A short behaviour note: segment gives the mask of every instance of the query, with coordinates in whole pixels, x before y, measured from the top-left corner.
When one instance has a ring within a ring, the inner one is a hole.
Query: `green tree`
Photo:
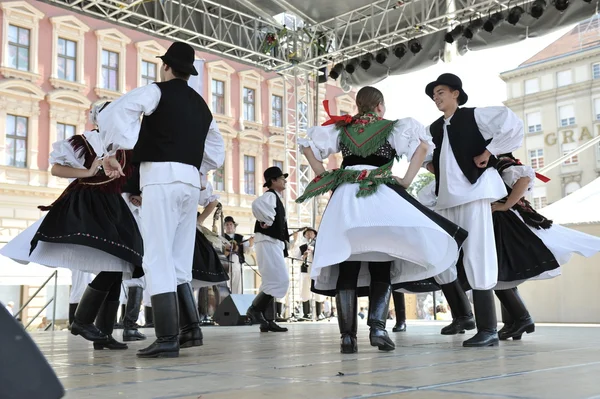
[[[434,180],[435,178],[434,174],[430,173],[431,172],[427,172],[418,175],[413,182],[409,187],[407,191],[413,196],[416,197],[418,192],[424,187]]]

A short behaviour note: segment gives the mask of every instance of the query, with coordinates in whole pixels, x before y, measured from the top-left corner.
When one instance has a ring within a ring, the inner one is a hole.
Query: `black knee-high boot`
[[[391,283],[375,282],[372,281],[370,285],[368,318],[367,323],[370,327],[370,333],[369,335],[371,346],[377,346],[379,350],[390,351],[395,349],[395,344],[389,337],[385,328],[387,317],[389,310],[389,303],[391,295]]]
[[[261,332],[264,331],[268,331],[269,327],[269,324],[265,317],[264,313],[271,302],[273,297],[261,291],[257,295],[248,309],[247,314],[252,324],[259,324]]]
[[[153,311],[151,306],[144,306],[144,313],[145,323],[144,327],[147,328],[154,328],[153,315]]]
[[[269,332],[267,331],[276,332],[287,332],[288,330],[287,328],[279,326],[275,321],[275,311],[276,313],[275,299],[273,298],[270,304],[267,305],[267,307],[263,313],[266,320],[268,324],[268,328],[266,330],[261,327],[261,332]]]
[[[70,303],[69,306],[69,313],[68,317],[69,317],[68,324],[68,328],[70,331],[71,327],[72,322],[73,324],[76,308],[77,310],[78,303]]]
[[[111,301],[105,300],[102,305],[98,313],[95,323],[99,330],[106,334],[108,338],[105,342],[94,342],[93,346],[95,350],[109,349],[114,350],[123,350],[128,348],[127,344],[121,343],[117,341],[111,336],[114,328],[114,323],[120,304],[119,300],[115,301]]]
[[[180,348],[185,348],[203,345],[203,335],[200,326],[200,318],[194,297],[193,290],[189,283],[177,285],[177,293],[179,304],[179,319],[180,333],[179,338]]]
[[[401,332],[406,331],[406,319],[405,298],[404,293],[395,291],[392,293],[393,297],[396,317],[396,324],[393,328],[393,332]]]
[[[146,336],[140,332],[138,330],[137,320],[139,315],[143,294],[143,288],[135,286],[131,286],[128,291],[128,300],[126,308],[124,323],[123,338],[124,341],[132,341],[145,340]]]
[[[494,346],[498,345],[499,340],[497,332],[497,322],[494,299],[494,295],[492,290],[473,290],[473,298],[476,323],[478,332],[470,339],[463,342],[463,347],[479,347]]]
[[[523,332],[532,333],[535,331],[535,324],[518,292],[517,288],[512,289],[496,291],[496,295],[501,302],[503,310],[506,309],[507,315],[511,321],[510,325],[507,327],[506,321],[504,319],[505,316],[503,312],[503,320],[505,323],[505,327],[498,332],[499,338],[501,340],[506,340],[510,338],[514,340],[521,340]]]
[[[138,351],[137,356],[143,358],[172,357],[179,357],[179,310],[177,292],[168,292],[166,293],[158,294],[151,297],[156,336],[156,341],[148,347]]]
[[[316,316],[317,320],[320,320],[324,318],[323,313],[323,302],[315,302],[316,312]]]
[[[340,349],[341,353],[353,353],[357,352],[357,297],[356,289],[338,289],[336,296],[336,305],[338,316],[338,323],[341,336],[341,344]]]
[[[310,305],[310,301],[304,301],[303,304],[303,318],[305,319],[309,319],[310,317],[311,312]]]
[[[74,315],[74,320],[71,326],[71,334],[76,335],[80,335],[86,340],[95,342],[98,341],[105,341],[108,339],[107,335],[98,329],[94,324],[95,319],[99,312],[101,306],[108,294],[108,291],[100,291],[95,289],[88,285],[81,298]]]
[[[450,308],[453,318],[453,320],[451,324],[442,328],[441,333],[443,335],[455,335],[460,333],[464,333],[465,330],[473,330],[476,326],[471,307],[471,305],[457,278],[453,283],[440,285]]]

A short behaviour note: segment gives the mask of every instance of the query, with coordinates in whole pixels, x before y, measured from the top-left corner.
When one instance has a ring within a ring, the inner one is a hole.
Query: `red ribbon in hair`
[[[535,176],[541,181],[545,183],[549,182],[551,179],[539,173],[535,172]],[[515,159],[516,163],[519,165],[523,165],[519,159]]]
[[[339,122],[343,122],[347,124],[351,123],[353,119],[351,115],[349,115],[335,116],[331,115],[329,108],[329,101],[324,99],[323,104],[324,108],[326,112],[330,119],[323,123],[322,126],[325,126],[338,123]]]

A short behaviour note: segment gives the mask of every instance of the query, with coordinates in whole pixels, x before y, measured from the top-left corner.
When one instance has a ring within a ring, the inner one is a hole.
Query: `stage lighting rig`
[[[394,55],[399,59],[400,59],[406,54],[407,50],[406,45],[403,43],[399,43],[401,44],[396,45],[394,49]]]
[[[333,80],[337,80],[344,68],[343,64],[341,63],[337,63],[332,69],[329,75],[329,77],[333,79]]]
[[[483,28],[486,31],[490,33],[494,30],[494,28],[504,20],[504,15],[500,12],[496,12],[484,23]]]
[[[519,21],[522,15],[525,11],[524,10],[521,6],[515,6],[510,10],[507,18],[507,22],[513,25],[516,25]]]
[[[367,70],[371,67],[371,63],[373,59],[373,55],[370,53],[364,54],[360,62],[360,66],[365,70]]]
[[[468,39],[471,40],[478,31],[480,30],[483,25],[483,21],[481,19],[477,19],[479,20],[472,21],[463,32],[463,36]]]
[[[458,25],[451,31],[447,33],[446,33],[444,38],[445,42],[451,44],[456,40],[463,34],[464,28],[462,25]]]
[[[408,46],[411,52],[415,55],[421,51],[422,50],[422,46],[418,40],[416,39],[412,39],[408,42]]]
[[[389,50],[386,48],[381,48],[377,53],[375,57],[376,62],[377,62],[380,64],[384,64],[389,54]]]
[[[356,59],[351,59],[346,63],[345,70],[349,75],[353,74],[358,66],[359,61]]]
[[[532,3],[530,11],[530,15],[535,18],[538,19],[542,16],[545,10],[546,6],[546,2],[543,0],[536,0]]]

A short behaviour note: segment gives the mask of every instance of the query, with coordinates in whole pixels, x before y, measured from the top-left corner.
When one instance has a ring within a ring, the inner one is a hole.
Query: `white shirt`
[[[161,95],[160,89],[155,83],[134,89],[110,104],[97,116],[100,133],[104,144],[104,154],[112,155],[119,149],[133,149],[138,139],[141,125],[141,115],[150,115],[155,111],[160,101]],[[200,171],[195,166],[176,162],[141,162],[140,167],[140,187],[153,184],[167,184],[175,182],[180,182],[201,188],[201,173],[205,175],[211,170],[215,170],[223,165],[225,154],[224,140],[214,119],[211,123],[205,143],[204,156]]]
[[[252,202],[252,211],[254,216],[260,223],[264,223],[268,226],[272,225],[275,219],[276,211],[277,195],[282,202],[283,199],[280,193],[273,194],[273,192],[267,191]],[[269,241],[275,243],[281,243],[282,241],[260,233],[256,233],[255,238],[255,243],[265,241]]]
[[[442,147],[440,151],[439,180],[439,188],[436,209],[446,209],[479,200],[487,200],[491,202],[505,197],[507,193],[504,183],[496,169],[488,168],[477,181],[474,185],[465,177],[454,156],[448,137],[447,126],[451,124],[452,116],[444,121]],[[485,140],[493,139],[487,147],[492,155],[497,155],[514,151],[521,146],[523,138],[523,123],[513,112],[506,107],[485,107],[483,108],[475,108],[475,120],[482,135]]]

